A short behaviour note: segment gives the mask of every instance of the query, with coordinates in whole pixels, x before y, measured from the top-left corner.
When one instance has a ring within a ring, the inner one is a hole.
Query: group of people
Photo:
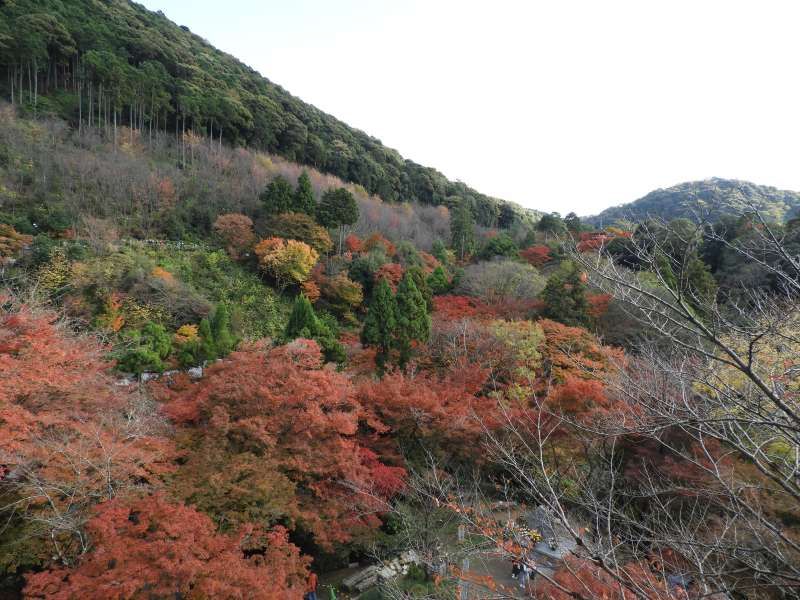
[[[528,565],[526,560],[519,560],[515,558],[512,561],[512,571],[511,578],[519,580],[519,587],[525,590],[530,580],[532,570],[530,566]]]

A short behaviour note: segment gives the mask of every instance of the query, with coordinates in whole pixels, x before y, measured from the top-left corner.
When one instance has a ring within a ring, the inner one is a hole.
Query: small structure
[[[412,564],[420,564],[420,558],[414,550],[409,550],[396,557],[391,559],[380,565],[372,565],[344,579],[342,582],[344,589],[348,591],[363,592],[376,585],[382,582],[391,580],[399,576],[407,574]]]

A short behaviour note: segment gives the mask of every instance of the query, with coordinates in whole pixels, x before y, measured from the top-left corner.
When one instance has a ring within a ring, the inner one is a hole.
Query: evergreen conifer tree
[[[465,201],[461,201],[452,211],[451,222],[451,246],[456,253],[458,257],[462,260],[474,250],[474,218],[471,210],[469,206]]]
[[[545,305],[543,313],[545,317],[562,323],[569,326],[588,326],[592,323],[588,312],[589,306],[586,294],[586,287],[580,271],[572,261],[563,261],[556,272],[551,275],[541,295]]]
[[[409,267],[406,272],[413,280],[415,285],[424,299],[427,311],[432,312],[433,308],[433,304],[432,300],[433,294],[429,285],[428,284],[428,279],[423,269],[417,266]]]
[[[369,309],[361,334],[361,341],[366,346],[373,346],[377,347],[376,363],[379,372],[383,373],[395,339],[397,324],[397,307],[396,300],[386,279],[382,278],[374,288]]]
[[[263,203],[264,209],[267,214],[280,214],[292,211],[294,200],[294,191],[291,185],[287,179],[279,175],[269,184],[260,197]]]
[[[427,282],[428,286],[433,294],[437,295],[442,294],[448,291],[450,286],[447,276],[442,266],[441,265],[436,267],[428,277]]]
[[[203,318],[200,323],[198,333],[200,340],[199,358],[203,360],[213,360],[217,357],[216,346],[215,346],[210,322],[208,318]]]
[[[297,187],[294,193],[294,212],[301,212],[313,216],[316,211],[316,203],[313,192],[310,179],[307,172],[304,169],[298,180]]]
[[[399,365],[404,368],[411,356],[411,348],[414,341],[423,342],[427,341],[430,334],[431,322],[424,297],[416,286],[412,275],[406,273],[399,284],[396,297],[397,307],[397,332],[396,336],[399,353]]]
[[[346,361],[345,347],[337,340],[337,333],[322,319],[317,316],[310,301],[304,294],[300,294],[295,300],[291,314],[283,335],[283,341],[288,342],[298,338],[314,339],[324,351],[325,360],[342,364]]]
[[[287,341],[302,337],[312,339],[318,334],[318,320],[310,302],[304,294],[300,294],[296,299],[293,306],[292,312],[284,332],[284,337]]]
[[[228,306],[224,303],[220,303],[216,308],[210,320],[211,332],[216,353],[218,357],[227,355],[234,349],[236,342],[230,328],[230,316]]]

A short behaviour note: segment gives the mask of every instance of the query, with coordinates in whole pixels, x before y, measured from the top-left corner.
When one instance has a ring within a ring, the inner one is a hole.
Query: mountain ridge
[[[688,218],[694,220],[702,218],[714,220],[723,215],[737,214],[741,209],[746,209],[750,203],[757,208],[769,219],[781,222],[800,214],[800,192],[780,189],[776,187],[757,184],[743,180],[714,177],[708,179],[683,182],[667,188],[659,188],[632,202],[610,207],[597,214],[584,218],[585,222],[598,226],[611,225],[618,221],[639,221],[652,217],[670,220],[677,218]]]

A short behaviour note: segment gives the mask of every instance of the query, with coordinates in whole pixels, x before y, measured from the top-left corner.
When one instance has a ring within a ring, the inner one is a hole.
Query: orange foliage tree
[[[177,423],[199,425],[205,436],[221,433],[228,442],[227,453],[246,453],[263,457],[264,467],[279,472],[296,492],[291,501],[293,505],[279,509],[287,518],[312,534],[319,545],[330,548],[334,543],[348,541],[359,532],[373,528],[381,524],[375,513],[382,509],[381,494],[376,488],[398,488],[385,483],[390,472],[398,483],[402,481],[403,469],[387,467],[365,453],[358,441],[359,423],[368,416],[357,400],[349,378],[335,370],[321,368],[322,354],[314,341],[299,339],[285,346],[269,349],[261,345],[253,345],[230,355],[226,361],[213,365],[198,384],[159,390],[166,403],[166,410]],[[377,419],[371,418],[368,425],[378,431],[386,429]]]
[[[169,503],[162,494],[128,501],[113,500],[98,506],[86,527],[94,547],[73,569],[63,568],[30,575],[25,592],[28,598],[104,600],[108,598],[249,598],[264,600],[302,599],[308,559],[301,558],[298,548],[289,543],[286,530],[260,531],[252,527],[242,529],[235,537],[217,534],[213,523],[208,517],[189,507]]]
[[[0,318],[0,461],[7,475],[0,480],[0,509],[6,522],[24,529],[25,549],[16,549],[18,559],[29,564],[46,561],[53,556],[62,563],[87,550],[87,541],[82,528],[86,512],[95,503],[134,491],[160,485],[161,475],[170,469],[171,443],[163,437],[164,427],[156,406],[137,392],[116,386],[107,371],[111,365],[102,360],[103,347],[91,339],[76,337],[65,330],[50,312],[21,307],[6,311]]]
[[[535,245],[520,251],[519,255],[524,260],[531,264],[532,266],[539,267],[545,264],[551,260],[550,249],[548,246],[542,245]]]
[[[363,251],[368,252],[374,249],[379,248],[383,249],[386,255],[391,258],[395,256],[397,252],[395,245],[379,233],[375,232],[363,241]]]
[[[218,216],[213,225],[214,231],[219,235],[226,247],[227,251],[232,258],[237,259],[250,250],[255,242],[255,234],[253,230],[253,223],[251,219],[245,215],[233,213]]]
[[[385,279],[391,288],[393,292],[396,292],[400,281],[402,280],[404,272],[402,265],[395,263],[386,263],[377,270],[375,274],[375,281],[378,282],[382,279]]]

